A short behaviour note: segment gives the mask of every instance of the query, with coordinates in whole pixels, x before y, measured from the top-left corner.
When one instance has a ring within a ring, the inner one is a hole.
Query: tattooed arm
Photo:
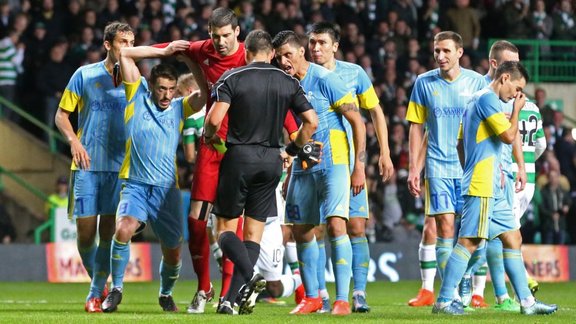
[[[351,186],[353,190],[353,194],[356,195],[360,193],[364,188],[365,182],[365,164],[367,159],[366,150],[366,133],[365,126],[357,106],[353,103],[345,103],[335,108],[335,111],[342,114],[350,123],[352,127],[355,156],[355,162],[353,171],[351,177]]]

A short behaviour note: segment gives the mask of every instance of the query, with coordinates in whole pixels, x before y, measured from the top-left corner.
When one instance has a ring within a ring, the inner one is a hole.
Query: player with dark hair
[[[312,153],[303,148],[315,131],[318,123],[317,115],[305,96],[299,81],[269,64],[274,54],[270,34],[260,30],[254,30],[248,34],[245,44],[247,65],[224,73],[214,88],[212,95],[214,103],[206,118],[204,136],[207,144],[219,139],[216,134],[226,116],[228,116],[229,127],[226,142],[227,151],[221,163],[216,199],[213,212],[217,217],[217,226],[220,246],[224,253],[235,265],[233,283],[239,278],[246,283],[241,292],[241,300],[239,306],[239,314],[251,313],[258,294],[265,288],[265,281],[261,274],[253,272],[260,253],[260,243],[267,218],[277,216],[276,191],[282,172],[283,159],[299,154],[302,158]],[[283,145],[283,123],[290,108],[302,119],[302,125],[295,140],[286,147],[286,152],[282,153],[280,149]],[[239,291],[231,287],[218,309],[219,313],[234,314],[233,304]],[[244,243],[235,234],[238,218],[243,212],[245,216],[244,233]]]
[[[198,149],[192,184],[190,213],[188,217],[189,239],[188,245],[194,269],[198,277],[198,289],[187,311],[192,314],[204,313],[206,302],[210,300],[214,294],[210,281],[209,264],[210,253],[208,237],[206,233],[207,223],[216,195],[220,163],[224,155],[225,147],[224,142],[226,138],[228,120],[225,116],[221,125],[212,143],[207,143],[201,139]],[[225,71],[245,65],[245,53],[244,44],[238,41],[240,30],[235,12],[228,8],[216,8],[212,13],[208,23],[210,39],[192,42],[184,54],[197,63],[203,71],[209,91]],[[229,289],[233,270],[233,264],[224,258],[222,269],[222,287],[220,297],[224,296]],[[291,133],[298,129],[292,115],[288,114],[285,128]],[[238,222],[237,234],[241,237],[242,229],[242,223]],[[206,107],[208,113],[213,100],[209,97]]]
[[[333,71],[344,80],[356,98],[358,106],[369,111],[372,119],[380,147],[379,168],[383,181],[388,180],[395,171],[391,160],[388,144],[388,132],[385,118],[377,95],[367,74],[359,65],[335,59],[335,54],[339,48],[340,33],[332,23],[322,22],[314,24],[309,32],[309,41],[308,46],[313,62]],[[347,224],[347,230],[351,241],[353,258],[352,262],[353,282],[353,297],[352,312],[368,312],[370,309],[366,301],[366,288],[368,269],[370,259],[368,241],[366,237],[366,225],[369,213],[367,190],[363,190],[357,195],[350,195],[350,218]],[[323,230],[317,231],[317,237],[320,247],[319,269],[324,269],[326,261],[326,256],[323,244],[324,239]],[[325,279],[319,278],[321,294],[324,302],[323,308],[330,309],[329,300],[323,295],[326,290]],[[348,136],[349,145],[353,148],[352,137],[352,128],[346,120],[345,125]],[[354,152],[350,149],[351,172],[354,173]],[[325,271],[318,271],[319,276],[324,276]]]
[[[336,281],[336,299],[332,311],[333,315],[345,315],[350,313],[350,307],[348,302],[349,284],[351,276],[352,250],[346,227],[349,213],[350,194],[357,195],[364,189],[365,178],[364,169],[366,160],[365,143],[365,127],[353,97],[343,80],[334,73],[305,59],[305,50],[298,35],[292,31],[282,31],[276,35],[273,41],[278,64],[285,72],[298,78],[319,118],[319,127],[312,139],[323,144],[322,151],[323,157],[320,163],[310,166],[308,161],[297,159],[292,168],[286,201],[286,217],[288,222],[293,223],[293,232],[297,245],[301,274],[307,295],[291,313],[296,314],[304,314],[319,311],[322,307],[322,300],[318,291],[319,286],[317,275],[319,250],[315,235],[314,226],[326,223],[332,251],[332,259]],[[343,119],[347,119],[352,126],[355,155],[355,173],[351,178],[348,142]]]
[[[101,305],[105,312],[114,312],[122,300],[124,275],[130,256],[130,241],[133,235],[149,221],[160,242],[163,256],[160,266],[160,290],[159,303],[164,311],[178,311],[172,297],[172,289],[179,275],[181,264],[180,249],[182,240],[181,201],[174,161],[184,119],[204,105],[205,97],[196,92],[187,97],[182,97],[172,100],[176,91],[177,72],[173,66],[166,64],[159,64],[152,69],[149,82],[144,81],[136,65],[135,60],[153,57],[165,57],[186,49],[188,45],[188,41],[175,41],[163,49],[146,46],[122,49],[120,59],[121,74],[126,90],[128,104],[123,119],[126,125],[126,153],[120,172],[120,178],[125,180],[118,207],[116,229],[111,250],[112,290]],[[191,61],[184,58],[189,66],[198,70]]]
[[[78,250],[84,266],[91,279],[90,291],[86,299],[85,310],[89,312],[101,312],[101,298],[105,297],[106,281],[110,272],[110,244],[114,233],[115,213],[119,201],[120,185],[118,175],[125,153],[125,135],[123,119],[118,117],[124,112],[126,103],[124,86],[118,87],[113,75],[114,67],[119,57],[122,48],[134,46],[134,34],[130,26],[124,23],[114,22],[107,25],[104,30],[104,45],[107,55],[104,61],[80,67],[71,78],[63,94],[55,118],[56,125],[71,146],[72,163],[69,217],[76,219]],[[70,121],[70,114],[78,109],[78,130],[75,132]],[[99,244],[94,243],[98,230]]]

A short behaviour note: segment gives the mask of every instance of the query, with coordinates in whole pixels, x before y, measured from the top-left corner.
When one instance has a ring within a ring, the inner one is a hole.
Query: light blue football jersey
[[[349,148],[345,129],[343,121],[344,117],[339,113],[335,112],[334,109],[346,103],[353,103],[355,100],[344,82],[338,75],[319,65],[311,63],[305,76],[300,82],[306,94],[306,97],[313,107],[318,116],[318,126],[316,132],[313,134],[312,139],[323,143],[323,153],[321,162],[313,167],[306,170],[302,170],[301,163],[294,163],[292,173],[309,172],[314,172],[329,168],[333,165],[344,164],[349,165]]]
[[[91,165],[89,171],[98,171],[119,172],[125,153],[125,132],[123,118],[126,102],[124,86],[114,87],[111,74],[106,70],[104,61],[80,67],[72,76],[62,96],[59,106],[70,113],[78,109],[78,125],[77,136],[91,158]],[[71,170],[80,169],[72,162]]]
[[[513,173],[512,168],[513,163],[512,158],[512,150],[513,144],[507,144],[503,143],[501,159],[502,169],[508,176],[512,177]],[[502,110],[508,119],[509,119],[512,113],[514,100],[511,100],[506,103],[502,102],[501,103]],[[489,75],[486,75],[485,78],[488,84],[492,81]]]
[[[176,152],[184,120],[192,114],[192,109],[185,98],[173,99],[169,107],[163,110],[157,107],[153,101],[152,95],[145,81],[142,77],[139,81],[132,83],[125,83],[128,104],[126,108],[124,119],[126,126],[127,137],[126,144],[126,155],[120,171],[120,178],[133,180],[147,184],[165,187],[177,187]]]
[[[491,88],[487,87],[474,94],[463,114],[460,138],[462,138],[465,156],[465,163],[462,181],[462,194],[481,197],[496,197],[501,193],[500,170],[503,142],[497,137],[511,126],[501,108],[502,102]]]
[[[341,77],[352,94],[352,96],[356,98],[356,103],[359,108],[369,110],[375,108],[378,103],[379,105],[379,99],[374,89],[371,81],[365,71],[359,65],[347,62],[336,60],[334,72]],[[349,157],[350,161],[350,169],[353,169],[355,160],[353,138],[353,133],[351,125],[347,119],[343,118],[343,122],[346,130],[350,151]]]
[[[456,79],[450,82],[442,78],[438,68],[419,75],[412,90],[406,119],[411,122],[425,125],[428,131],[428,144],[425,168],[426,178],[462,178],[462,169],[460,165],[456,148],[458,131],[462,115],[468,101],[473,93],[485,87],[486,82],[483,76],[471,70],[461,68],[461,73]]]

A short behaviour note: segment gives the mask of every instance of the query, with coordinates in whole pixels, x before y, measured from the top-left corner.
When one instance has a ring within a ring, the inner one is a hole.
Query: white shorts
[[[523,191],[517,192],[519,193],[514,193],[513,212],[516,219],[518,223],[526,211],[533,197],[535,189],[535,184],[527,183]]]
[[[277,187],[276,193],[277,197],[278,217],[268,217],[260,245],[261,247],[259,258],[256,264],[257,271],[262,275],[266,281],[279,281],[283,272],[283,260],[284,256],[283,235],[281,226],[284,220],[284,201],[278,188]]]

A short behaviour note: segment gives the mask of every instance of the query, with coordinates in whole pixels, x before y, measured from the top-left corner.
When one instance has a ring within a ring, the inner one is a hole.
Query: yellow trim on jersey
[[[349,92],[341,98],[335,102],[330,106],[330,110],[335,110],[339,107],[345,104],[352,103],[356,103],[356,99],[352,96],[351,92]]]
[[[406,120],[407,120],[414,123],[422,124],[426,122],[427,116],[427,110],[425,106],[420,104],[418,104],[412,101],[410,101],[408,107],[406,116]]]
[[[133,100],[136,93],[141,83],[141,78],[134,82],[129,82],[123,81],[124,86],[125,84],[125,88],[126,98],[127,102],[131,102]]]
[[[497,113],[490,116],[485,120],[480,122],[477,130],[476,137],[476,143],[479,143],[493,135],[498,135],[505,131],[511,126],[509,122],[504,113]]]
[[[493,193],[493,185],[494,164],[495,156],[491,156],[478,162],[474,167],[472,176],[470,181],[470,185],[469,189],[468,194],[472,196],[485,197],[492,197]]]
[[[185,97],[182,102],[184,118],[185,119],[194,114],[193,108],[190,104],[189,101],[189,97]]]
[[[135,106],[135,102],[132,102],[126,106],[124,117],[124,122],[126,125],[129,121],[134,115]]]
[[[463,140],[463,126],[462,122],[460,122],[459,127],[457,138],[459,140]]]
[[[496,135],[499,135],[505,131],[510,128],[511,125],[509,121],[503,112],[502,112],[491,115],[487,118],[486,119],[486,123],[488,123]]]
[[[127,138],[125,147],[126,153],[124,159],[119,172],[119,178],[126,179],[128,179],[130,170],[131,146],[131,138]]]
[[[82,137],[83,133],[83,129],[81,128],[79,128],[76,133],[77,138],[80,140]],[[73,159],[71,166],[71,170],[78,170],[80,169],[75,163]],[[70,188],[72,188],[71,186]]]
[[[359,102],[359,107],[363,109],[370,110],[375,108],[379,103],[379,99],[372,85],[364,93],[360,94],[357,95]]]
[[[333,164],[344,164],[349,165],[349,150],[347,138],[345,131],[339,130],[331,129],[329,135],[329,140],[331,151],[332,156]]]
[[[70,91],[69,89],[65,89],[60,101],[59,106],[61,108],[69,112],[71,112],[75,111],[76,107],[77,105],[78,107],[80,112],[80,105],[78,104],[81,99],[79,95],[75,93]]]

